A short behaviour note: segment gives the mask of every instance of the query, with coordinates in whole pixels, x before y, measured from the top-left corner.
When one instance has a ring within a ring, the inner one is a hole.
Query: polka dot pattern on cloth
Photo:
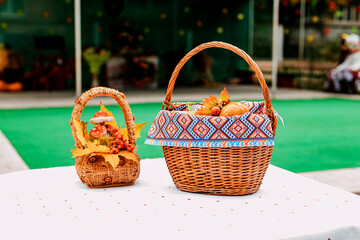
[[[90,189],[80,182],[73,167],[66,167],[24,171],[0,176],[1,203],[0,208],[0,226],[9,226],[4,229],[2,234],[8,238],[69,239],[76,237],[97,239],[111,237],[120,232],[121,236],[131,239],[145,239],[161,235],[168,236],[172,239],[193,239],[195,235],[205,239],[219,239],[239,237],[243,239],[283,239],[301,237],[306,240],[306,235],[322,239],[338,239],[337,236],[346,236],[360,239],[360,219],[353,213],[360,212],[360,200],[358,196],[334,188],[272,166],[271,165],[259,192],[246,196],[217,196],[189,193],[180,191],[174,186],[163,159],[150,159],[141,161],[141,175],[135,185],[103,189]]]

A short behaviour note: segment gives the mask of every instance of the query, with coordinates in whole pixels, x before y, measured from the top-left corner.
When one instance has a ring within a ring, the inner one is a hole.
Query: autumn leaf
[[[129,160],[132,160],[137,161],[137,157],[136,157],[135,153],[123,150],[122,150],[120,151],[119,151],[118,155],[120,155]]]
[[[139,123],[135,124],[135,130],[136,138],[142,137],[140,135],[140,133],[142,129],[148,122],[144,122],[146,123]]]
[[[209,116],[213,115],[211,113],[211,109],[202,107],[203,108],[199,108],[195,113],[195,115],[205,115]]]
[[[86,155],[91,153],[91,150],[87,148],[83,149],[75,148],[77,149],[73,149],[71,150],[72,154],[73,159],[74,158]]]
[[[204,108],[212,108],[212,107],[217,105],[218,98],[211,95],[210,94],[209,98],[203,98],[203,104]]]
[[[86,155],[92,153],[110,153],[110,149],[106,146],[98,144],[99,143],[87,141],[85,145],[85,149],[81,149],[75,148],[77,149],[72,149],[72,153],[73,157],[77,157]]]
[[[86,147],[90,149],[92,153],[93,152],[98,152],[102,153],[100,152],[106,153],[106,152],[110,153],[110,149],[106,146],[98,144],[91,142],[87,141],[89,142],[86,142]]]
[[[133,152],[129,152],[124,150],[121,151],[120,150],[118,154],[102,154],[103,158],[104,156],[105,161],[110,163],[113,168],[115,169],[119,163],[119,156],[121,156],[125,158],[130,161],[136,161],[134,162],[138,163],[138,160],[136,156]]]
[[[104,111],[111,116],[113,116],[113,113],[107,109],[106,108],[102,103],[101,101],[100,104],[100,110],[103,111]],[[111,125],[115,128],[119,128],[118,127],[114,116],[114,119],[110,122],[106,123]]]
[[[83,146],[86,144],[86,140],[84,136],[85,134],[83,133],[87,133],[86,130],[87,123],[85,123],[82,121],[80,121],[75,118],[73,118],[73,123],[75,128],[76,136]]]
[[[115,169],[117,166],[119,162],[119,158],[118,155],[114,154],[104,154],[102,155],[107,163],[108,162],[109,162],[111,166]]]
[[[146,123],[139,123],[135,124],[135,134],[136,136],[134,137],[138,138],[141,137],[140,134],[140,133],[142,129],[148,122],[144,122]],[[119,126],[119,130],[118,132],[123,134],[124,138],[126,138],[128,141],[128,133],[127,128],[120,128]]]
[[[198,110],[195,114],[198,115],[203,115],[212,116],[212,112],[211,110],[213,107],[218,105],[219,100],[218,98],[211,95],[210,94],[209,98],[203,98],[203,107],[199,109]]]
[[[114,169],[116,168],[119,163],[119,156],[121,156],[130,161],[135,161],[138,165],[138,160],[135,154],[135,153],[124,150],[120,150],[117,154],[111,154],[110,150],[106,146],[100,145],[95,144],[97,143],[90,142],[86,142],[86,147],[85,149],[81,149],[77,148],[76,149],[72,149],[72,154],[74,158],[90,154],[92,155],[96,154],[97,155],[100,153],[104,158],[106,162],[109,162]]]
[[[230,96],[229,97],[228,92],[226,88],[224,86],[224,90],[220,93],[220,99],[223,101],[228,101]]]

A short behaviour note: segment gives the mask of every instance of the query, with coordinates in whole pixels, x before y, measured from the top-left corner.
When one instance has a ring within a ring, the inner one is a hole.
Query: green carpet
[[[273,101],[274,108],[281,114],[285,122],[285,127],[279,122],[276,134],[274,151],[272,159],[272,164],[294,172],[300,172],[353,167],[360,167],[359,151],[360,147],[360,129],[359,125],[360,115],[360,101],[340,99],[321,99],[319,100],[283,100]],[[69,125],[72,108],[50,108],[43,109],[0,110],[0,128],[30,168],[42,168],[72,165],[74,161],[69,150],[74,147],[74,140],[70,134],[71,130]],[[163,157],[161,147],[142,144],[153,120],[161,107],[161,103],[149,103],[147,104],[132,104],[131,108],[136,117],[136,123],[149,122],[142,131],[142,137],[138,139],[138,152],[141,158],[148,158]],[[86,107],[81,119],[87,122],[100,107]],[[107,106],[114,114],[118,122],[122,121],[122,112],[118,106]]]

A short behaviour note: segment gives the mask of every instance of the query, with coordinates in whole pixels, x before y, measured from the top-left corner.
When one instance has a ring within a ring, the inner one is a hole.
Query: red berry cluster
[[[126,150],[131,152],[134,150],[135,146],[131,144],[127,143],[127,139],[125,138],[124,137],[122,133],[119,133],[117,128],[113,128],[109,129],[112,137],[114,137],[114,140],[110,142],[111,144],[110,148],[111,152],[111,153],[116,154],[121,150]],[[107,126],[108,128],[108,125]]]

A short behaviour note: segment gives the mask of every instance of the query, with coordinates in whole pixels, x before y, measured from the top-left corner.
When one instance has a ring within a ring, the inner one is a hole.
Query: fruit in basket
[[[220,100],[216,97],[210,95],[210,97],[208,98],[203,98],[203,101],[202,108],[200,108],[194,113],[197,115],[218,116],[229,116],[240,115],[245,113],[249,111],[248,110],[245,105],[239,102],[232,102],[229,100],[229,96],[227,91],[225,87],[224,89],[220,94]]]
[[[243,104],[239,102],[230,102],[230,103],[224,106],[221,111],[220,116],[228,116],[241,115],[249,111],[244,104]]]
[[[194,113],[197,115],[217,116],[219,115],[223,106],[226,105],[229,100],[228,92],[227,91],[225,87],[224,89],[220,95],[220,99],[219,99],[216,97],[210,95],[209,98],[203,98],[203,101],[202,108],[200,108]]]
[[[211,113],[213,116],[217,116],[220,115],[221,110],[220,107],[216,106],[214,106],[213,108],[212,106]]]

